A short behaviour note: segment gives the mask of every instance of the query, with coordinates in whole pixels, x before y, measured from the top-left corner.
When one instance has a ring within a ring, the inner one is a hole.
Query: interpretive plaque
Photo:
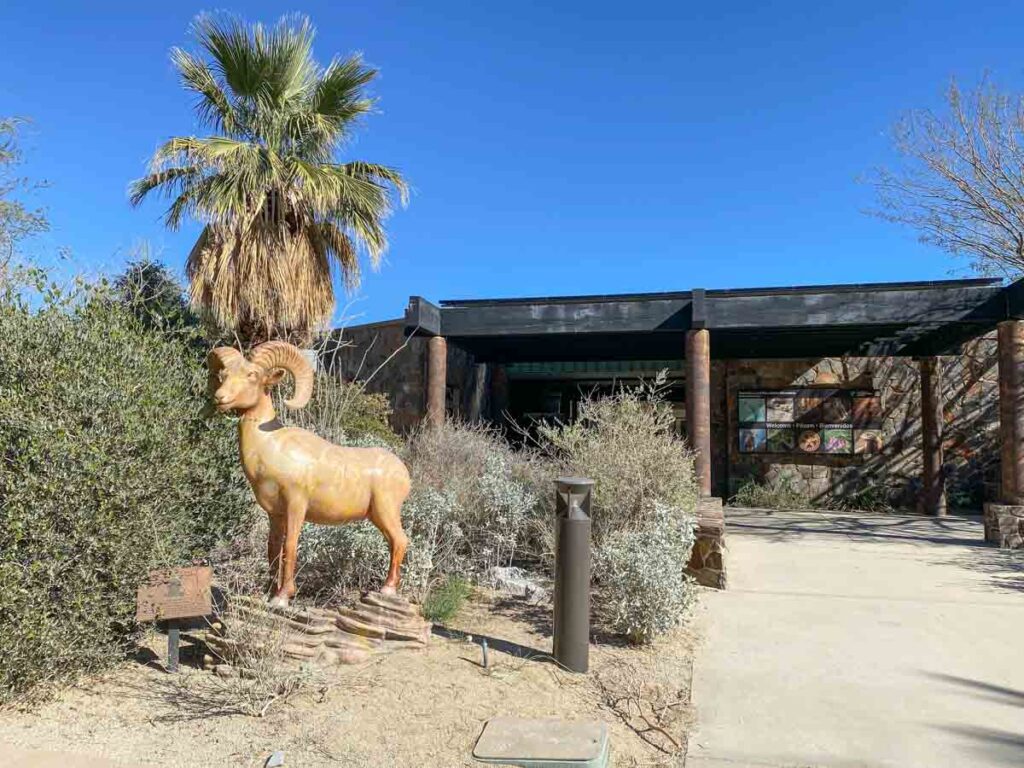
[[[138,588],[136,621],[161,621],[173,619],[201,617],[210,614],[212,610],[211,592],[212,572],[211,567],[188,567],[150,572],[147,583]]]
[[[177,673],[179,666],[179,645],[183,620],[207,616],[212,612],[212,569],[208,567],[185,567],[150,572],[147,582],[138,588],[136,621],[159,621],[168,634],[167,671]]]

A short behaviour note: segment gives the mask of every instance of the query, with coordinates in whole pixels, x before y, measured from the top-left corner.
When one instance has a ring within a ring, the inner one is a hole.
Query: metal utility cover
[[[473,757],[480,762],[519,766],[523,768],[604,768],[608,764],[609,742],[607,725],[596,721],[566,721],[552,718],[544,719],[526,719],[501,716],[488,721],[473,751]]]

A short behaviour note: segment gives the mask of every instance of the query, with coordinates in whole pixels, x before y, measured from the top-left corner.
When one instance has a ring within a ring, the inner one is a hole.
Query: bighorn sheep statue
[[[286,606],[296,590],[294,580],[298,539],[304,521],[330,526],[368,518],[384,535],[390,547],[390,568],[381,593],[394,594],[399,582],[399,571],[409,542],[401,525],[401,508],[410,491],[410,476],[402,461],[386,449],[339,447],[304,429],[284,426],[277,419],[269,392],[289,371],[295,381],[294,396],[284,402],[291,410],[305,406],[311,397],[314,378],[312,367],[296,346],[278,340],[257,345],[247,360],[237,349],[218,346],[208,354],[209,390],[219,411],[239,414],[239,444],[243,470],[261,507],[268,513],[270,521],[268,556],[274,581],[272,605]]]

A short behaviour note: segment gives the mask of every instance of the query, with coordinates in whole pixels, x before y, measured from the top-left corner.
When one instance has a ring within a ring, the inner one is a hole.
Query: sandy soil
[[[102,679],[87,681],[34,712],[0,711],[0,743],[23,749],[59,750],[89,757],[104,757],[124,766],[260,766],[273,751],[284,750],[288,768],[315,766],[441,768],[476,765],[469,754],[485,722],[494,715],[509,714],[527,717],[598,718],[609,724],[614,766],[679,766],[690,714],[688,701],[693,638],[683,630],[645,650],[629,648],[598,638],[591,653],[591,673],[576,676],[537,656],[550,650],[550,609],[491,594],[478,594],[425,651],[399,651],[361,665],[331,669],[322,682],[257,718],[233,712],[215,694],[223,684],[211,674],[187,666],[179,676],[168,676],[152,658],[126,663]],[[481,667],[480,637],[488,637],[490,669]]]

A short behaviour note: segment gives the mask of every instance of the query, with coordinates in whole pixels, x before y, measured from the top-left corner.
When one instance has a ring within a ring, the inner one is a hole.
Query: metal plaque
[[[209,615],[212,611],[211,587],[212,579],[212,567],[189,567],[155,571],[150,572],[148,582],[138,588],[136,621],[148,621],[199,617]]]

